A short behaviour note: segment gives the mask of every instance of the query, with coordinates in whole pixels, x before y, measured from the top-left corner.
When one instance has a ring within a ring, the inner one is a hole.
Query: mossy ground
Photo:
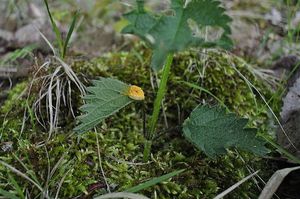
[[[65,125],[60,127],[54,135],[46,142],[48,136],[47,132],[39,126],[33,113],[29,115],[22,133],[23,116],[24,110],[29,108],[35,97],[33,92],[29,101],[26,101],[28,93],[24,92],[25,88],[29,86],[28,80],[16,86],[10,93],[9,97],[1,108],[0,123],[4,123],[0,129],[1,143],[14,142],[11,151],[1,151],[1,160],[13,166],[36,181],[54,197],[60,186],[59,198],[72,198],[78,196],[86,198],[105,193],[106,187],[99,160],[100,155],[105,176],[112,191],[122,191],[147,180],[185,167],[185,172],[167,181],[154,186],[141,192],[152,198],[211,198],[246,176],[250,174],[249,168],[256,170],[266,167],[266,162],[260,158],[250,154],[233,150],[226,155],[215,159],[210,159],[191,145],[182,135],[180,125],[198,103],[218,104],[210,94],[192,88],[181,81],[187,81],[207,89],[224,103],[230,110],[250,119],[251,125],[260,128],[264,128],[267,120],[267,110],[265,105],[255,92],[251,91],[245,82],[234,69],[232,64],[268,98],[271,94],[269,89],[261,80],[254,76],[250,69],[239,59],[225,52],[213,50],[203,53],[192,51],[179,54],[175,56],[164,105],[168,127],[165,120],[161,116],[158,129],[163,129],[157,134],[153,148],[150,163],[143,163],[143,124],[150,116],[154,99],[156,86],[151,85],[151,79],[156,78],[149,68],[150,52],[140,45],[127,52],[116,52],[91,60],[77,60],[71,64],[73,69],[82,80],[90,80],[102,76],[115,77],[129,84],[137,85],[143,88],[146,98],[145,102],[130,106],[109,118],[97,128],[97,133],[91,132],[81,135],[74,135],[71,130],[76,121],[69,119]],[[22,190],[32,196],[37,196],[42,193],[28,181],[19,177],[1,164],[0,183],[0,188],[17,193],[16,184],[10,179],[15,179]],[[256,198],[258,191],[257,185],[250,179],[231,194],[229,198]],[[73,95],[73,106],[75,111],[81,104],[79,95]],[[67,108],[61,107],[63,113],[67,112]],[[261,173],[262,177],[269,174]]]

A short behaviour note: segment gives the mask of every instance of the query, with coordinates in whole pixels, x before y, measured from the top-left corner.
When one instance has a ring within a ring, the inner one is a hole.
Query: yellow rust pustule
[[[128,97],[134,100],[144,100],[145,98],[143,90],[140,87],[133,85],[131,86],[130,86],[127,92]]]

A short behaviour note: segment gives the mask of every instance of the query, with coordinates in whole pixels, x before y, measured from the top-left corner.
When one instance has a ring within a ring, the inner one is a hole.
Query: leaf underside
[[[265,142],[256,136],[256,129],[250,128],[244,128],[249,119],[239,118],[234,114],[226,114],[225,109],[217,107],[211,108],[207,106],[198,106],[191,114],[189,118],[185,120],[183,127],[183,131],[186,138],[191,142],[198,148],[202,150],[204,153],[210,157],[214,157],[218,155],[226,153],[226,148],[236,147],[243,150],[247,151],[252,152],[258,155],[264,155],[268,153],[268,149],[264,146]]]
[[[122,30],[122,33],[134,34],[147,42],[153,50],[153,54],[151,64],[152,68],[157,71],[162,67],[168,54],[177,52],[188,48],[189,47],[208,47],[219,46],[225,48],[229,48],[233,45],[228,35],[231,33],[229,25],[231,18],[224,13],[225,12],[224,8],[220,7],[220,2],[213,0],[192,0],[185,6],[185,0],[171,0],[171,9],[174,14],[172,15],[155,15],[144,10],[144,1],[139,0],[137,9],[125,14],[124,17],[129,21],[129,25]],[[213,41],[205,41],[205,35],[201,36],[197,35],[197,37],[188,23],[192,20],[197,25],[199,29],[206,30],[205,28],[210,27],[222,29],[222,32],[218,38]]]
[[[89,94],[84,97],[86,104],[79,109],[86,114],[78,117],[80,124],[73,130],[79,133],[83,133],[91,129],[101,122],[101,121],[120,110],[120,109],[134,101],[124,94],[130,86],[118,80],[110,78],[101,78],[93,81],[93,86],[86,88]]]

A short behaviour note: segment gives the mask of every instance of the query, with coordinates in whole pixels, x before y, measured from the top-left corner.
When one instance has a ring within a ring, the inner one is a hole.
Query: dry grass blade
[[[97,197],[93,198],[96,199],[106,199],[121,198],[137,199],[149,199],[148,197],[138,194],[129,193],[125,192],[120,192],[116,193],[111,193],[107,194]]]
[[[54,130],[56,126],[56,123],[55,118],[57,118],[55,114],[53,112],[53,103],[52,94],[53,90],[52,87],[54,79],[55,77],[58,81],[58,74],[61,68],[62,67],[58,67],[51,76],[50,83],[49,88],[48,86],[48,91],[47,95],[48,103],[49,114],[50,124],[49,122],[50,127],[49,134],[49,138],[51,137],[52,133]],[[59,100],[58,95],[56,100],[57,104]],[[54,112],[57,113],[57,110]]]
[[[69,106],[69,110],[70,110],[73,117],[75,118],[76,117],[72,107],[72,92],[71,85],[71,81],[68,80],[67,82],[68,84],[68,93],[67,91],[68,95],[68,99],[67,97],[69,103],[67,103]],[[65,97],[65,95],[62,96]],[[64,86],[63,88],[65,88]]]
[[[72,108],[71,92],[72,93],[71,83],[74,83],[77,88],[80,92],[81,96],[85,94],[85,87],[80,81],[76,75],[68,65],[58,58],[59,62],[51,63],[54,67],[56,64],[56,69],[50,74],[41,78],[41,86],[39,94],[39,98],[34,103],[35,114],[38,119],[40,114],[41,118],[36,120],[45,127],[49,124],[49,135],[48,139],[49,139],[58,126],[60,110],[62,106],[68,107],[73,117],[75,117],[74,112]],[[47,122],[41,121],[43,118],[43,112],[41,108],[44,106],[40,103],[45,100],[46,109],[45,109],[48,120]]]
[[[107,189],[108,192],[111,193],[110,187],[107,181],[107,180],[102,164],[102,160],[100,152],[99,140],[98,135],[98,133],[95,128],[96,141],[97,145],[97,150],[99,165],[102,175],[103,178],[105,182]]]
[[[63,176],[58,185],[57,190],[55,197],[55,199],[58,199],[59,194],[63,183],[65,179],[70,171],[69,169]]]
[[[247,78],[234,66],[233,68],[235,69],[240,76],[244,79],[246,83],[250,85],[259,95],[260,97],[264,102],[267,107],[270,111],[271,113],[274,117],[276,121],[279,125],[280,128],[286,137],[289,142],[294,148],[294,149],[298,150],[297,148],[292,141],[285,131],[278,118],[271,107],[270,106],[269,104],[261,93]]]
[[[287,168],[276,171],[269,180],[268,182],[261,193],[259,197],[259,199],[268,199],[272,198],[272,197],[281,183],[288,174],[293,171],[300,169],[300,166],[296,166],[298,167]]]
[[[262,100],[275,119],[284,135],[285,135],[290,144],[292,145],[294,149],[298,150],[296,146],[294,144],[290,138],[287,134],[280,122],[278,117],[276,115],[273,110],[270,106],[269,104],[262,93],[257,89],[255,85],[248,80],[237,68],[234,62],[234,61],[231,60],[230,62],[232,66],[232,67],[245,82],[250,87],[250,91],[253,92],[252,89],[254,89]],[[243,61],[244,66],[246,66],[249,70],[249,65],[248,65]],[[230,53],[228,57],[230,58],[232,56],[230,56],[231,54]]]
[[[224,191],[216,196],[214,199],[220,199],[222,198],[231,192],[242,184],[249,179],[256,175],[259,171],[257,171],[255,172],[241,180]]]
[[[58,168],[62,167],[62,165],[66,155],[68,154],[70,148],[68,148],[67,151],[65,151],[61,157],[54,166],[49,174],[49,179],[53,177],[54,173],[56,172]]]
[[[77,88],[80,92],[81,96],[85,96],[85,87],[83,83],[79,79],[70,66],[57,56],[55,49],[43,34],[36,28],[42,37],[52,50],[54,55],[54,60],[48,62],[42,65],[35,74],[34,78],[31,84],[30,88],[31,90],[32,83],[36,80],[35,78],[39,71],[43,68],[47,71],[52,66],[56,67],[54,71],[50,74],[46,76],[41,78],[42,83],[40,88],[39,97],[34,104],[34,110],[37,120],[40,124],[46,128],[47,124],[49,124],[49,135],[48,140],[56,129],[58,125],[59,117],[60,110],[62,105],[68,107],[73,117],[76,118],[72,107],[71,93],[72,93],[71,83],[74,83]],[[45,98],[46,115],[49,121],[44,121],[43,112],[41,107],[44,107],[41,103]],[[39,114],[42,117],[38,117]],[[47,68],[44,67],[47,66]]]
[[[55,49],[51,44],[50,42],[46,37],[38,28],[34,26],[34,28],[38,31],[41,36],[45,41],[47,44],[51,49],[55,57],[56,53],[57,54]]]
[[[59,102],[62,100],[56,100],[55,110],[54,119],[54,125],[57,126],[58,126],[59,114],[59,110],[60,110],[59,108],[61,103]],[[57,79],[56,82],[56,94],[55,94],[57,99],[61,99],[61,94],[62,96],[61,89],[62,91],[61,87],[61,83],[60,79]]]
[[[56,56],[53,57],[61,64],[64,69],[64,70],[67,75],[71,80],[77,87],[81,93],[82,96],[84,96],[86,92],[85,91],[85,87],[83,83],[79,80],[77,76],[71,68],[71,67],[58,57]]]

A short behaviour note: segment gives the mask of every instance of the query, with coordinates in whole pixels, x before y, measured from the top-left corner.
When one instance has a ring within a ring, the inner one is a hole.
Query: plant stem
[[[53,18],[49,8],[48,1],[46,0],[44,0],[44,4],[45,3],[48,14],[49,17],[51,22],[52,28],[56,36],[56,39],[59,47],[61,59],[62,57],[63,59],[62,55],[64,47],[63,46],[63,42],[61,34],[58,27]]]
[[[290,160],[296,163],[300,164],[300,159],[287,151],[287,150],[282,147],[267,136],[266,136],[262,134],[258,134],[273,146],[282,154],[284,155]]]
[[[143,158],[144,162],[147,162],[149,159],[150,153],[151,153],[152,139],[150,140],[151,139],[147,140],[147,138],[144,143],[144,147]]]
[[[144,161],[146,161],[150,158],[149,157],[151,151],[152,139],[155,133],[155,130],[158,119],[159,113],[161,107],[162,101],[164,97],[165,96],[167,83],[170,72],[171,67],[173,59],[173,54],[169,54],[167,58],[166,63],[164,66],[161,82],[160,82],[156,98],[155,97],[154,107],[150,122],[150,126],[149,137],[145,139],[149,139],[145,142],[144,147]]]

